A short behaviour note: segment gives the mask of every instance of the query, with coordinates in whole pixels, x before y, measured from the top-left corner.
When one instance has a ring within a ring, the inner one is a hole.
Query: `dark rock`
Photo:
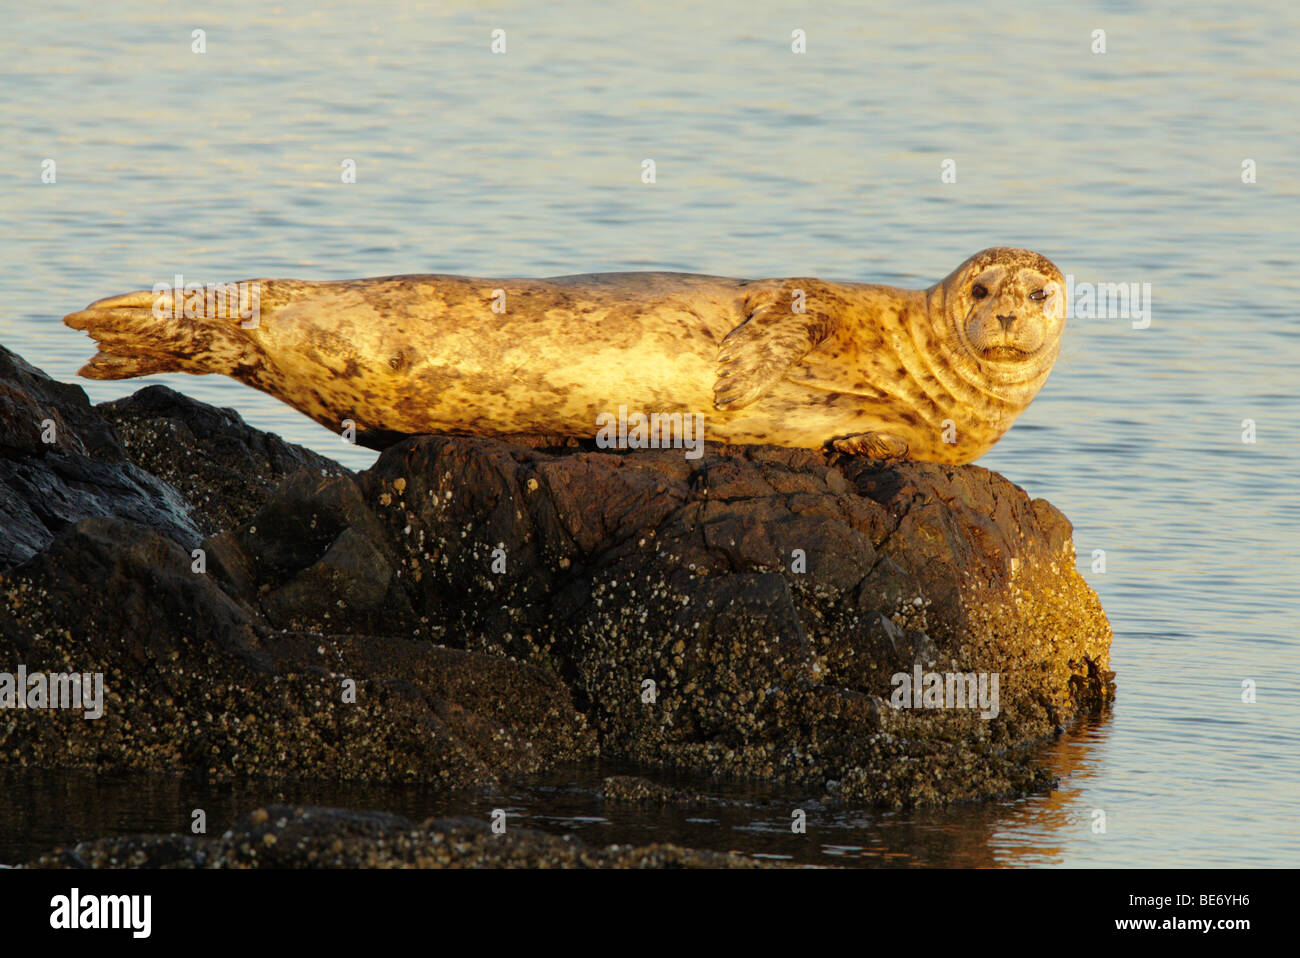
[[[152,385],[122,399],[100,404],[94,408],[116,431],[131,462],[175,487],[193,507],[193,518],[205,536],[227,530],[251,518],[283,479],[305,469],[317,476],[350,475],[350,471],[330,459],[284,441],[280,437],[249,427],[233,409],[211,407],[160,385]]]
[[[1069,524],[1059,513],[986,469],[914,463],[888,465],[788,449],[710,446],[696,463],[669,451],[559,456],[488,440],[423,437],[389,450],[357,480],[374,513],[386,523],[414,615],[402,627],[486,652],[526,657],[565,678],[601,739],[602,753],[655,765],[805,783],[837,779],[843,799],[905,805],[1018,793],[1050,784],[1028,756],[1027,747],[1108,700],[1113,692],[1107,667],[1110,632],[1095,596],[1074,570]],[[1000,715],[987,721],[972,710],[891,710],[892,676],[920,666],[926,671],[999,674]]]
[[[0,345],[0,447],[8,453],[23,453],[39,456],[52,452],[81,456],[108,463],[119,463],[125,461],[119,440],[111,427],[92,410],[84,390],[76,385],[57,382]],[[52,444],[42,438],[46,418],[52,420],[55,426]]]
[[[48,545],[60,530],[80,519],[95,516],[127,519],[155,528],[189,549],[197,545],[201,537],[186,502],[172,487],[129,462],[113,428],[93,411],[81,387],[55,382],[0,345],[0,531],[0,571],[29,558]]]
[[[437,783],[450,787],[493,784],[503,775],[519,775],[592,754],[590,738],[562,683],[536,667],[394,637],[273,632],[217,586],[212,576],[192,573],[190,559],[174,543],[143,527],[115,520],[88,519],[67,530],[46,551],[0,577],[0,654],[0,660],[25,662],[29,672],[101,672],[105,677],[104,716],[86,721],[81,711],[25,710],[0,746],[0,762],[45,766],[198,771],[213,779],[265,775]],[[356,683],[354,701],[345,698],[345,679]]]
[[[1022,794],[1051,784],[1034,760],[1034,747],[1110,699],[1109,628],[1095,596],[1075,570],[1070,525],[1058,511],[983,468],[878,463],[789,448],[709,446],[699,461],[665,449],[626,454],[533,448],[484,439],[418,437],[388,449],[371,469],[354,477],[248,429],[236,418],[160,391],[106,411],[131,438],[126,451],[207,500],[198,511],[211,534],[196,565],[187,541],[125,521],[94,518],[29,541],[43,551],[0,576],[0,654],[13,647],[30,667],[108,672],[110,707],[101,721],[33,712],[0,744],[0,761],[201,771],[211,775],[282,774],[477,785],[596,753],[645,765],[815,787],[836,780],[835,801],[903,806]],[[997,675],[1000,701],[996,717],[967,708],[891,709],[895,676],[916,671]],[[42,403],[23,392],[49,383],[28,367],[12,367],[12,449],[1,462],[45,476],[62,460],[35,446],[25,424]],[[123,455],[83,402],[61,415],[75,427],[61,456]],[[263,472],[264,486],[234,481],[248,468]],[[343,679],[357,681],[357,704],[342,701]]]
[[[645,804],[654,805],[672,805],[691,806],[707,800],[702,797],[636,776],[611,776],[604,779],[601,791],[601,798],[608,802]]]
[[[696,851],[670,845],[592,847],[571,836],[559,837],[511,826],[502,834],[494,834],[485,823],[471,820],[430,820],[418,825],[397,815],[305,807],[273,806],[255,810],[234,828],[219,837],[143,836],[90,841],[42,855],[25,868],[128,868],[151,867],[188,868],[479,868],[768,868],[781,866],[732,854]]]
[[[305,471],[289,477],[248,523],[203,543],[212,558],[214,572],[232,593],[261,610],[272,627],[333,632],[404,634],[411,631],[411,605],[395,574],[399,561],[383,526],[369,509],[352,479],[339,476],[322,478]]]

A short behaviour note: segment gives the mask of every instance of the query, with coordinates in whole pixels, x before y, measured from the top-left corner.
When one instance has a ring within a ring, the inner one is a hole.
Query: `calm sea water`
[[[1051,750],[1064,787],[1050,797],[924,816],[830,815],[793,851],[780,814],[636,818],[634,837],[863,864],[1300,865],[1300,604],[1299,193],[1300,7],[1274,3],[823,4],[813,13],[773,2],[604,4],[315,4],[5,3],[0,47],[0,342],[66,382],[94,350],[59,318],[101,296],[151,286],[178,273],[198,282],[269,276],[327,279],[410,272],[535,276],[606,270],[666,269],[751,277],[801,275],[926,286],[985,245],[1039,249],[1079,282],[1150,283],[1153,315],[1146,330],[1125,319],[1072,319],[1062,357],[1040,398],[982,463],[1059,506],[1072,519],[1083,572],[1100,594],[1113,626],[1120,697],[1111,716]],[[170,785],[140,792],[101,819],[76,812],[112,785],[57,775],[0,790],[0,849],[125,830],[178,828]],[[279,402],[224,378],[176,376],[84,386],[96,402],[160,381],[358,468],[373,460]],[[553,784],[519,791],[514,810],[537,826],[579,831],[590,840],[626,840],[630,820],[587,813],[585,793]],[[416,813],[454,812],[438,799],[334,793],[325,797]],[[229,816],[275,796],[252,792],[230,799]],[[807,53],[790,52],[793,29],[807,31]],[[506,54],[490,53],[492,30],[505,29]],[[645,158],[656,161],[657,183],[640,182]],[[356,183],[339,181],[344,159],[356,161]],[[206,30],[206,54],[192,53],[193,30]],[[1093,810],[1106,811],[1107,833],[1092,833]],[[956,183],[940,182],[944,160],[956,162]],[[1241,703],[1244,681],[1257,683],[1257,702]],[[1105,550],[1106,572],[1091,570],[1092,550]],[[41,183],[44,160],[55,161],[56,183]],[[1242,183],[1244,160],[1254,160],[1258,182]],[[1094,30],[1105,30],[1106,53],[1092,53]],[[1256,442],[1242,442],[1244,419],[1255,422]]]

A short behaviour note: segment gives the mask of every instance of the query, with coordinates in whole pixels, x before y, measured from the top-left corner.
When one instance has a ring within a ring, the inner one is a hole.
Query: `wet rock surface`
[[[640,776],[610,776],[604,779],[600,795],[605,802],[659,805],[684,805],[689,806],[708,802],[707,798],[651,781]]]
[[[1069,522],[1052,506],[982,467],[876,463],[806,450],[709,445],[696,461],[670,449],[620,453],[450,437],[413,437],[385,451],[373,468],[357,474],[157,386],[94,408],[78,388],[54,383],[10,354],[0,355],[0,670],[104,672],[105,717],[89,722],[73,711],[0,712],[0,762],[10,765],[180,771],[212,777],[299,776],[477,786],[599,755],[645,767],[782,783],[833,804],[906,807],[1020,795],[1052,784],[1033,749],[1112,697],[1108,627],[1096,597],[1075,570]],[[997,708],[891,708],[896,675],[934,672],[997,676]],[[75,470],[111,470],[98,498],[41,497]],[[678,801],[681,797],[615,782],[610,800]],[[40,422],[54,417],[60,446],[41,442]],[[170,840],[167,854],[191,854],[187,840]]]
[[[756,868],[777,866],[738,855],[692,850],[669,844],[595,847],[574,839],[523,829],[494,833],[486,823],[466,819],[426,821],[418,825],[400,816],[374,812],[360,813],[333,809],[273,806],[252,811],[241,823],[219,837],[206,838],[178,835],[136,836],[85,842],[40,856],[26,867],[78,869],[147,868],[197,869],[202,868]]]
[[[248,427],[234,410],[214,408],[161,385],[150,385],[123,399],[99,404],[94,410],[117,432],[129,461],[175,488],[192,508],[193,519],[205,536],[246,521],[285,477],[306,469],[320,475],[350,475],[350,471],[330,459],[284,441],[280,437]]]
[[[59,532],[78,519],[93,516],[121,518],[160,530],[184,545],[197,545],[201,534],[184,499],[172,487],[130,462],[114,429],[91,406],[85,392],[78,386],[55,382],[0,345],[0,571],[13,566],[47,547]]]

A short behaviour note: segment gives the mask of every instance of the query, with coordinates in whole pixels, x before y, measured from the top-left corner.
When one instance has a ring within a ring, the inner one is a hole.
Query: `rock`
[[[732,854],[695,851],[672,845],[590,847],[571,836],[559,837],[511,826],[502,834],[494,834],[485,823],[469,820],[430,820],[418,825],[397,815],[305,807],[273,806],[255,811],[221,837],[197,838],[179,835],[118,838],[86,842],[42,855],[25,868],[454,868],[479,867],[502,868],[768,868],[781,866]]]
[[[883,464],[792,449],[708,446],[704,458],[691,463],[672,451],[557,455],[482,439],[422,437],[390,449],[356,481],[398,553],[413,616],[401,626],[490,654],[518,656],[564,676],[601,739],[602,754],[658,766],[808,784],[836,778],[843,801],[911,805],[1019,794],[1051,784],[1026,749],[1109,700],[1114,691],[1108,667],[1110,632],[1095,595],[1075,571],[1069,524],[1056,510],[986,469],[917,463]],[[999,674],[999,714],[987,721],[972,709],[894,710],[892,676],[924,671]]]
[[[349,471],[334,461],[287,442],[275,435],[248,427],[234,409],[216,409],[160,385],[152,385],[122,399],[100,404],[94,408],[115,430],[130,461],[177,489],[193,507],[193,519],[206,536],[234,527],[250,518],[284,478],[305,469],[318,476],[351,475]]]
[[[705,797],[696,795],[656,783],[642,777],[630,776],[612,776],[604,778],[600,795],[606,802],[658,805],[679,805],[688,806],[707,801]]]
[[[59,531],[80,519],[95,516],[128,519],[159,530],[183,546],[195,547],[201,537],[188,505],[172,487],[129,462],[113,428],[93,410],[81,387],[55,382],[0,345],[0,530],[0,571],[15,565],[47,547]]]
[[[1095,595],[1076,572],[1069,522],[1051,506],[983,468],[873,462],[804,450],[710,445],[697,461],[669,449],[616,453],[449,437],[415,437],[386,450],[371,469],[354,476],[172,392],[149,390],[104,409],[128,443],[31,368],[10,363],[5,464],[45,480],[69,456],[102,455],[118,469],[128,453],[203,501],[193,512],[208,535],[197,563],[185,536],[136,516],[72,516],[26,540],[29,558],[0,576],[0,661],[21,656],[29,669],[106,671],[111,705],[95,723],[47,712],[29,713],[0,742],[0,762],[202,772],[219,778],[286,774],[478,785],[600,754],[647,768],[772,781],[807,790],[835,780],[834,802],[902,807],[1016,795],[1051,786],[1033,749],[1113,697],[1108,626]],[[935,672],[998,678],[997,709],[894,707],[899,677]],[[27,423],[53,399],[65,402],[62,452],[35,446]],[[356,702],[344,701],[344,679],[356,681]],[[249,469],[266,483],[238,481]]]
[[[172,542],[145,528],[118,520],[87,519],[64,532],[46,551],[0,577],[0,661],[22,661],[30,672],[103,672],[106,688],[103,718],[86,721],[81,711],[23,710],[0,744],[0,762],[48,767],[196,771],[216,781],[258,775],[435,783],[449,788],[496,784],[500,777],[528,773],[593,754],[592,739],[561,681],[535,667],[388,635],[311,634],[274,631],[219,588],[212,576],[191,573],[190,558]],[[345,699],[345,679],[356,683],[353,701]]]
[[[320,477],[310,472],[300,472],[285,481],[248,523],[203,543],[212,558],[214,572],[233,595],[258,608],[272,627],[314,631],[407,634],[412,630],[410,601],[397,579],[399,560],[383,526],[368,507],[355,483],[345,476]]]

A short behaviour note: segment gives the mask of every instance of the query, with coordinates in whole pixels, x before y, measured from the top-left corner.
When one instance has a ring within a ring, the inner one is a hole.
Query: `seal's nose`
[[[997,315],[997,318],[1001,325],[1004,332],[1010,332],[1016,318],[1014,315]]]

